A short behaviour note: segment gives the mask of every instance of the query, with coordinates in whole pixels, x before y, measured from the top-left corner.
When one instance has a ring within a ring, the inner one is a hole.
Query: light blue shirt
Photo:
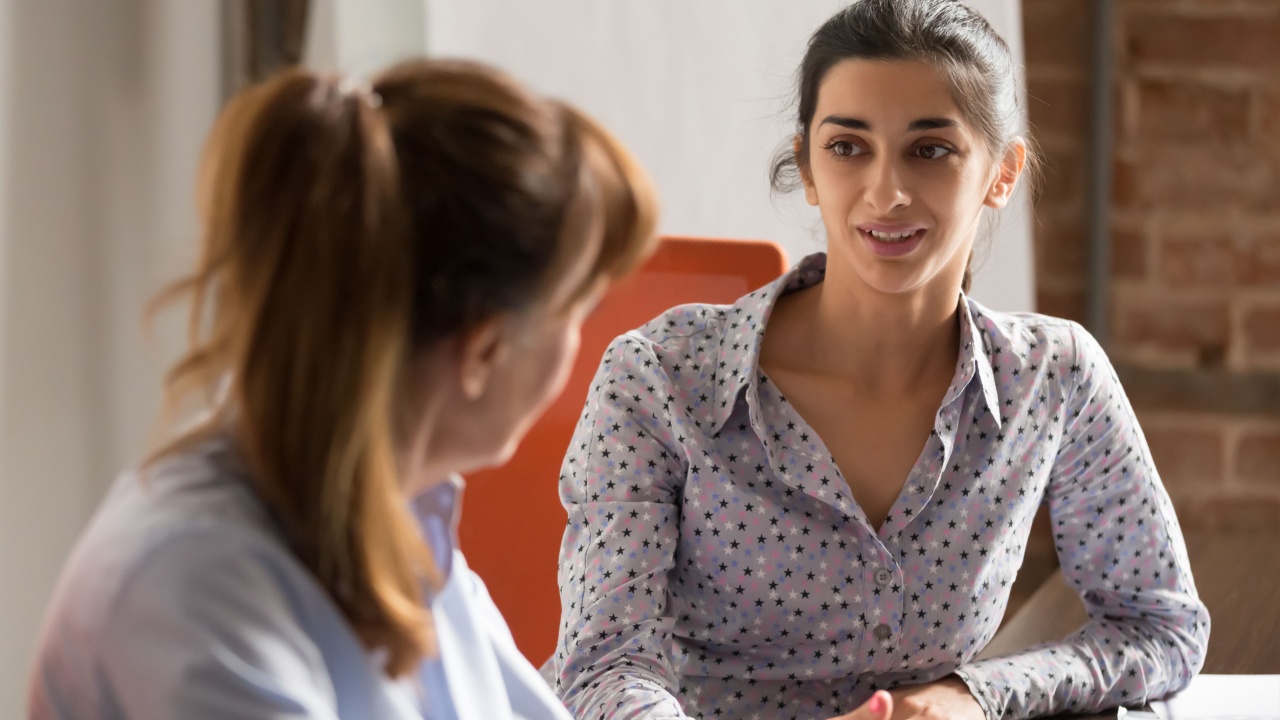
[[[415,675],[396,681],[383,674],[381,654],[367,652],[332,600],[289,550],[279,528],[251,488],[223,439],[158,463],[144,479],[132,472],[118,480],[73,552],[54,596],[35,662],[29,713],[36,720],[154,720],[218,718],[311,718],[469,720],[568,720],[569,715],[540,676],[518,651],[508,629],[479,578],[469,570],[454,540],[461,494],[461,479],[435,487],[413,499],[413,509],[448,581],[430,602],[438,641],[439,656],[423,663]]]

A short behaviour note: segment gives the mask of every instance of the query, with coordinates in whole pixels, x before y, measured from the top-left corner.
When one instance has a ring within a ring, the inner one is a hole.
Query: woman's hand
[[[923,685],[900,688],[891,692],[893,708],[892,720],[985,720],[985,713],[964,682],[956,676],[949,676],[941,680]]]
[[[890,692],[878,691],[865,703],[854,711],[830,720],[985,720],[985,714],[965,683],[956,676],[950,676],[932,683],[904,688]]]
[[[830,720],[892,720],[894,709],[894,700],[888,692],[882,690],[877,692],[864,704],[852,712]]]

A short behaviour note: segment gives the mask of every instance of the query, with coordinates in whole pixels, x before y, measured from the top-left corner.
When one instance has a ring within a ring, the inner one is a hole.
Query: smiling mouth
[[[863,231],[879,242],[892,243],[898,243],[905,242],[921,232],[921,229],[899,232],[883,232],[872,230],[865,230]]]
[[[859,234],[872,252],[881,257],[892,258],[911,254],[922,242],[927,228],[906,226],[883,228],[875,228],[862,226],[857,228]]]

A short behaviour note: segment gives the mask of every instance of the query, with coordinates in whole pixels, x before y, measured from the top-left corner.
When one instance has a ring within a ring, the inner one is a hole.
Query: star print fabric
[[[1101,347],[1077,324],[1038,315],[995,313],[963,295],[960,299],[961,348],[953,381],[939,408],[933,431],[880,530],[872,528],[821,440],[769,381],[757,364],[761,335],[777,296],[822,281],[826,256],[817,253],[775,282],[729,306],[684,305],[617,339],[606,352],[563,466],[559,489],[569,517],[560,557],[562,624],[553,663],[559,694],[577,718],[826,719],[851,711],[878,689],[929,682],[956,673],[966,682],[989,718],[1020,718],[1140,703],[1183,687],[1203,663],[1210,620],[1195,591],[1179,526],[1130,406]],[[1092,620],[1071,637],[1006,657],[974,661],[999,626],[1038,505],[1049,503],[1057,550],[1067,579],[1082,595]]]

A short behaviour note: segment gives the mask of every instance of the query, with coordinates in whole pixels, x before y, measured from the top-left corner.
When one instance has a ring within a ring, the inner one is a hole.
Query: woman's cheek
[[[557,396],[564,387],[572,370],[580,345],[580,326],[578,322],[571,320],[562,341],[559,345],[559,354],[556,359],[557,368],[553,381],[554,390],[552,396]]]

